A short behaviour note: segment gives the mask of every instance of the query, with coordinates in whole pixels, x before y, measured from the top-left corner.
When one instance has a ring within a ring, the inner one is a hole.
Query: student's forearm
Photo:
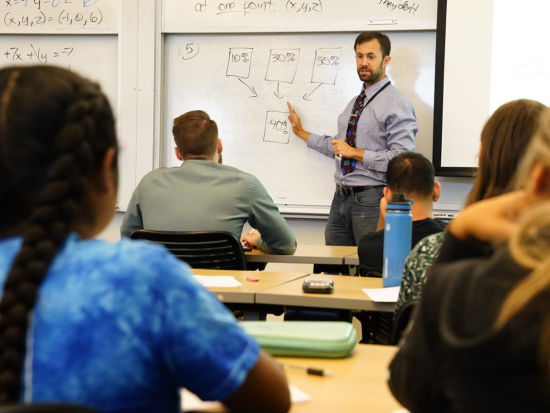
[[[225,400],[224,404],[236,411],[254,413],[258,412],[271,413],[282,413],[287,412],[290,408],[290,397],[289,390],[283,370],[275,361],[272,357],[261,351],[257,363],[250,371],[241,387]]]

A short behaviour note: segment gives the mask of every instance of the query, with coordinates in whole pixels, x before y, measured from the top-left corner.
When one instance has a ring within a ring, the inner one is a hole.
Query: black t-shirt
[[[358,247],[358,252],[360,263],[359,271],[361,276],[365,276],[368,271],[377,271],[381,273],[383,268],[384,229],[376,232],[367,234],[361,238]],[[422,239],[430,235],[444,231],[446,223],[440,220],[427,218],[422,220],[413,221],[412,226],[412,248]]]

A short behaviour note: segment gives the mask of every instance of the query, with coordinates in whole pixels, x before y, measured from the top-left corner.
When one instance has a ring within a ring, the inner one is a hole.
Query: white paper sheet
[[[302,391],[292,384],[289,384],[290,393],[291,397],[291,402],[294,404],[299,403],[303,403],[311,401],[311,396],[306,393]]]
[[[193,275],[196,281],[198,281],[202,286],[207,287],[237,287],[243,285],[232,276],[205,276]]]
[[[185,389],[181,390],[182,405],[181,407],[183,412],[194,411],[198,411],[210,409],[223,409],[223,404],[217,401],[211,402],[204,402],[194,394]],[[311,401],[311,396],[302,391],[292,384],[289,384],[289,388],[291,397],[291,402],[294,404],[299,403],[303,403]]]
[[[363,293],[364,292],[375,302],[397,302],[400,287],[389,287],[387,288],[367,289],[363,289]]]

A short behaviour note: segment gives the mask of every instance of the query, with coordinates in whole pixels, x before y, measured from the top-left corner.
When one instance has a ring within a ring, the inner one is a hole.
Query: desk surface
[[[357,247],[353,246],[332,246],[310,245],[298,245],[297,249],[294,255],[281,255],[269,254],[257,249],[245,252],[247,262],[265,262],[311,264],[319,264],[344,265],[344,257],[357,253]]]
[[[240,303],[253,304],[255,300],[254,296],[258,291],[276,286],[305,277],[310,274],[304,272],[298,273],[289,273],[258,271],[211,270],[201,269],[193,269],[194,274],[208,276],[232,276],[243,285],[239,287],[223,287],[207,288],[211,291],[215,293],[220,301],[228,303]],[[256,282],[247,281],[246,277],[253,277],[260,279]]]
[[[396,351],[396,347],[367,344],[358,344],[354,350],[352,356],[344,359],[301,358],[291,357],[275,357],[279,363],[283,363],[330,370],[334,373],[334,377],[324,377],[309,375],[302,370],[287,368],[286,373],[288,382],[312,397],[310,402],[292,404],[290,413],[327,413],[342,412],[357,413],[361,412],[392,413],[403,408],[392,396],[386,383],[386,374],[387,368]],[[198,407],[188,407],[195,411],[214,412],[228,412],[220,403],[208,403]],[[183,405],[185,406],[185,396]]]
[[[363,288],[382,288],[382,278],[373,278],[346,276],[342,276],[319,274],[314,274],[307,277],[313,279],[330,279],[334,280],[334,292],[331,294],[307,294],[302,291],[302,285],[305,277],[264,290],[256,292],[256,303],[261,304],[289,305],[306,307],[329,308],[351,310],[378,311],[393,312],[395,307],[395,303],[389,303],[373,302],[367,294],[362,291]]]
[[[385,377],[387,368],[396,351],[396,347],[364,344],[358,344],[355,349],[352,357],[344,359],[321,359],[284,357],[276,357],[278,362],[317,368],[329,369],[335,373],[334,377],[322,377],[309,375],[298,369],[285,369],[288,381],[312,397],[311,401],[306,403],[293,405],[290,412],[297,413],[315,412],[320,413],[348,412],[352,413],[361,412],[389,413],[403,408],[392,396],[387,386]]]

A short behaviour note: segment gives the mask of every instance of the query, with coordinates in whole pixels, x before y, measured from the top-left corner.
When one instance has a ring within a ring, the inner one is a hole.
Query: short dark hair
[[[193,156],[214,156],[216,152],[217,148],[218,130],[216,122],[210,119],[209,115],[205,112],[200,110],[194,110],[186,113],[174,119],[172,131],[175,142],[184,160]]]
[[[435,173],[433,165],[427,158],[420,154],[412,152],[404,152],[391,159],[388,164],[386,177],[387,185],[393,193],[398,193],[413,194],[423,198],[433,195],[435,180]]]
[[[391,51],[391,42],[388,36],[376,31],[368,31],[360,34],[356,39],[354,45],[354,50],[356,50],[358,45],[376,39],[379,41],[381,47],[382,53],[382,59],[390,55]]]

